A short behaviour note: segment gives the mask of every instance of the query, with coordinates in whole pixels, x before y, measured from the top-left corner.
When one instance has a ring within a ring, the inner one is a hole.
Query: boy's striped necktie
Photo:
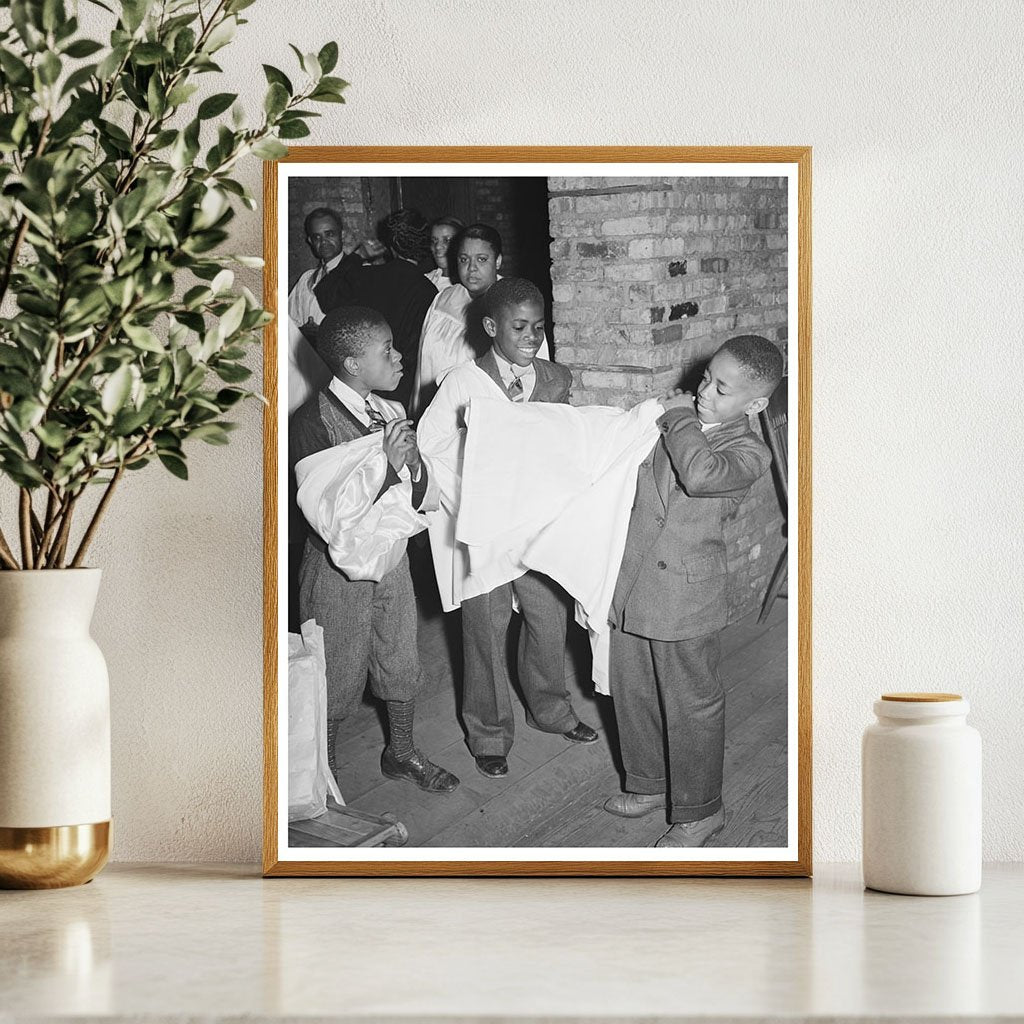
[[[375,432],[383,430],[386,423],[385,419],[379,411],[370,401],[369,396],[365,400],[365,411],[369,421],[369,428],[371,432]]]
[[[513,402],[523,402],[525,399],[524,389],[521,376],[514,376],[513,380],[507,389],[509,396]]]

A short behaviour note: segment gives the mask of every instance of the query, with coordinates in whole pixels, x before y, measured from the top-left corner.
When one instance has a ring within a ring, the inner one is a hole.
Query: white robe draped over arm
[[[408,468],[403,467],[399,474],[400,480],[376,500],[386,477],[388,465],[378,432],[307,456],[296,464],[297,502],[308,523],[326,543],[331,560],[349,579],[379,581],[400,562],[406,550],[406,539],[425,529],[426,519],[411,506],[412,486]]]

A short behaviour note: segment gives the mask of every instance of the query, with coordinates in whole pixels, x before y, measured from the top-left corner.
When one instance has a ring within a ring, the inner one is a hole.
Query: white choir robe
[[[332,373],[302,333],[295,321],[288,317],[286,321],[287,329],[287,388],[288,414],[290,415],[312,395],[330,382]]]
[[[544,573],[559,582],[576,602],[576,620],[588,630],[594,655],[592,676],[599,692],[608,693],[608,614],[623,553],[639,465],[657,441],[661,404],[651,399],[628,411],[605,407],[574,408],[556,403],[509,403],[490,377],[474,364],[450,373],[421,423],[420,448],[431,457],[441,491],[440,510],[428,515],[432,552],[444,609],[449,611],[464,600],[516,579],[530,568]],[[442,424],[453,429],[445,436]]]
[[[424,319],[419,346],[416,381],[410,404],[410,412],[418,412],[427,402],[431,393],[446,372],[456,366],[472,361],[480,354],[467,341],[468,325],[465,317],[473,298],[463,284],[455,284],[440,292],[430,306]],[[548,342],[545,337],[536,355],[543,359],[550,359]]]
[[[412,487],[409,469],[404,466],[399,473],[400,480],[376,500],[386,476],[388,465],[378,432],[308,455],[296,464],[297,504],[314,530],[327,544],[331,560],[351,580],[382,580],[385,574],[398,565],[405,553],[407,539],[426,528],[426,519],[411,506]],[[430,478],[421,507],[436,507],[437,493]]]

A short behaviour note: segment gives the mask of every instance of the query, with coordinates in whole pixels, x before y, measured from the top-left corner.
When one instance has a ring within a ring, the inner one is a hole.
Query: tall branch
[[[53,546],[45,564],[45,568],[60,568],[67,546],[74,507],[82,490],[80,490],[69,498],[61,518],[61,526]]]
[[[29,489],[20,487],[19,512],[20,536],[22,552],[22,567],[27,570],[35,568],[33,555],[31,525],[31,495]]]
[[[0,530],[0,560],[6,568],[16,570],[20,567],[4,535],[2,530]]]
[[[124,472],[123,464],[117,470],[107,485],[103,495],[80,542],[79,546],[71,563],[72,568],[80,567],[116,488]]]

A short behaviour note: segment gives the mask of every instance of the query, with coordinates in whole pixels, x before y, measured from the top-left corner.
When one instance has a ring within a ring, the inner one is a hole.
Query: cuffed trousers
[[[299,575],[299,608],[301,622],[313,617],[324,630],[327,688],[327,715],[329,719],[347,717],[362,697],[368,677],[372,694],[383,701],[406,701],[414,698],[422,688],[417,642],[417,613],[407,556],[379,582],[349,580],[330,562],[329,557],[307,541]]]
[[[518,650],[518,676],[526,701],[529,723],[544,732],[561,733],[573,729],[579,721],[572,708],[566,686],[565,669],[567,606],[564,591],[553,581],[541,573],[531,572],[486,594],[462,602],[464,670],[463,718],[467,730],[469,747],[474,756],[506,756],[513,744],[514,726],[507,656],[507,633],[511,622],[513,590],[520,605],[523,621]]]
[[[719,677],[720,639],[718,632],[689,640],[663,641],[648,639],[615,629],[610,636],[610,681],[626,778],[626,791],[641,794],[668,793],[669,822],[694,822],[716,812],[722,805],[725,696]]]

